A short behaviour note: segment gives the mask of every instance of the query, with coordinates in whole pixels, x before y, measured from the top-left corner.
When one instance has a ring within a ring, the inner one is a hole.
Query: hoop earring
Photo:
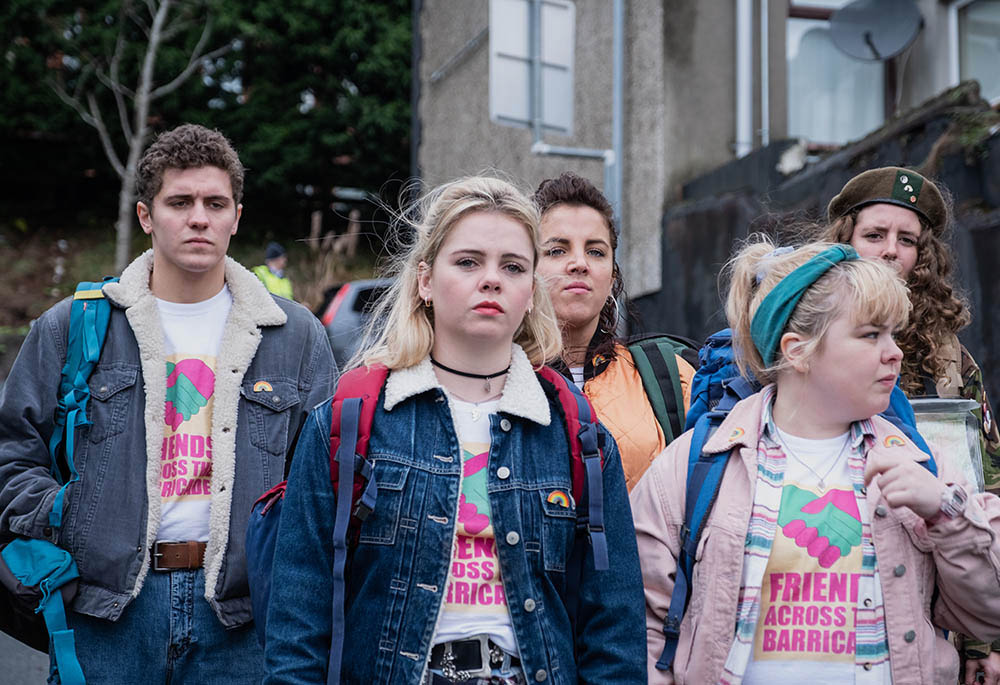
[[[429,310],[433,308],[432,300],[430,298],[426,298],[423,302],[426,309],[430,309]]]

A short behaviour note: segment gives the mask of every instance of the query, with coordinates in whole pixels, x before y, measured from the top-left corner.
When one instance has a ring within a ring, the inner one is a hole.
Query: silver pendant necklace
[[[795,454],[779,432],[775,434],[786,453],[807,469],[811,473],[817,478],[820,490],[826,490],[826,480],[837,466],[851,441],[851,435],[849,431],[840,450],[835,458],[834,458],[830,467],[822,476],[805,461]]]

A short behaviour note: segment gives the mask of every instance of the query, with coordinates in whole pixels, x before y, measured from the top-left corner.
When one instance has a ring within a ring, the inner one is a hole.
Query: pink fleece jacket
[[[757,467],[757,445],[761,432],[762,398],[760,392],[739,403],[704,447],[710,453],[739,450],[728,463],[718,498],[704,530],[696,555],[692,593],[680,631],[680,641],[670,673],[654,668],[663,646],[662,622],[671,601],[685,505],[685,483],[691,436],[690,430],[661,453],[632,492],[631,501],[645,586],[649,684],[717,683],[734,637],[745,541],[752,504]],[[991,494],[971,495],[964,515],[928,528],[923,519],[905,507],[894,509],[884,502],[875,481],[866,492],[883,594],[893,682],[898,683],[955,683],[959,664],[957,651],[941,633],[942,628],[992,641],[1000,636],[1000,499]],[[875,416],[876,443],[871,451],[901,453],[919,462],[927,457],[888,422]],[[937,459],[940,479],[949,484],[961,478],[941,459]],[[935,585],[940,591],[931,607]]]

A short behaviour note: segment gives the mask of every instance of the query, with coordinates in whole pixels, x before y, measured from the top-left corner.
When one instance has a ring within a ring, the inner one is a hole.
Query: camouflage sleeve
[[[986,391],[981,370],[964,345],[961,348],[961,367],[962,383],[961,394],[963,398],[976,400],[980,406],[975,412],[982,428],[981,435],[981,442],[983,449],[983,466],[985,487],[989,491],[1000,494],[1000,435]],[[979,641],[971,637],[956,634],[956,644],[964,659],[985,659],[991,651],[1000,651],[1000,640],[993,643]]]
[[[967,349],[963,345],[961,349],[962,357],[962,397],[977,401],[980,406],[976,413],[982,428],[983,464],[985,486],[988,491],[1000,494],[1000,435],[986,391],[981,370]]]

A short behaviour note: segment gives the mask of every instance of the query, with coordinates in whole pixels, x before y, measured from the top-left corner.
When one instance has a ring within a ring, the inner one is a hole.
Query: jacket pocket
[[[396,462],[377,458],[374,462],[374,477],[377,488],[377,493],[374,511],[370,514],[361,527],[359,543],[389,545],[394,544],[399,523],[403,491],[410,467]]]
[[[116,365],[108,367],[96,369],[89,380],[90,396],[88,412],[91,422],[89,438],[92,443],[98,443],[122,432],[126,426],[125,416],[138,376],[138,367],[127,365]]]
[[[569,494],[569,489],[561,489],[537,491],[543,513],[542,522],[542,552],[545,571],[565,572],[567,559],[571,551],[576,530],[577,514],[575,504]],[[581,533],[581,540],[585,542],[585,533]]]
[[[257,378],[251,381],[245,381],[241,390],[248,411],[249,435],[251,444],[274,455],[285,456],[289,442],[290,409],[298,405],[299,399],[296,385],[288,381]]]

